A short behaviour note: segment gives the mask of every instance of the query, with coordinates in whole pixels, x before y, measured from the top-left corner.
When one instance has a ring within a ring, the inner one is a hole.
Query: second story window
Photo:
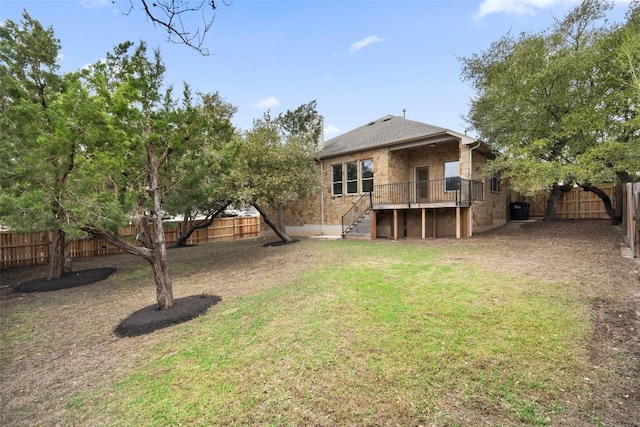
[[[460,190],[459,164],[459,161],[453,161],[449,162],[445,162],[444,165],[445,191],[453,191]]]
[[[361,191],[364,193],[373,191],[373,179],[374,175],[373,166],[373,159],[361,160]]]
[[[346,194],[354,194],[358,192],[358,177],[357,162],[355,161],[345,163],[346,175]]]

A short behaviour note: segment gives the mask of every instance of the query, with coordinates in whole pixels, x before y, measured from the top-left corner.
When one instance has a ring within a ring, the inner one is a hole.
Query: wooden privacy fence
[[[623,212],[623,224],[626,242],[629,246],[635,258],[636,257],[640,257],[640,183],[627,183],[625,187],[625,208]]]
[[[4,268],[44,264],[48,263],[49,244],[52,240],[53,232],[44,232],[24,234],[16,234],[8,232],[0,232],[0,268]],[[259,237],[260,233],[260,216],[215,219],[212,225],[205,229],[195,231],[187,241],[187,244],[195,244],[243,238]],[[72,258],[78,258],[121,253],[126,252],[99,238],[82,238],[72,240],[68,245],[69,253]],[[164,227],[167,246],[173,244],[182,233],[183,226],[182,222],[166,222]],[[124,240],[138,246],[136,239],[137,231],[135,226],[125,226],[119,230],[119,236]]]
[[[604,207],[602,200],[594,193],[585,191],[577,187],[563,194],[558,202],[556,219],[610,219]],[[542,190],[532,196],[515,196],[514,201],[523,201],[529,203],[529,217],[544,217],[547,199],[549,194],[548,190]],[[612,202],[612,206],[616,206],[618,202],[616,196],[615,188],[616,184],[612,183],[596,185],[608,195]]]

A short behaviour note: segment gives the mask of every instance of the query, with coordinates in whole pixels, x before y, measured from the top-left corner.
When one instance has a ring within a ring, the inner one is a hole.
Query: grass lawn
[[[585,306],[578,301],[570,285],[488,271],[456,257],[464,248],[456,245],[440,247],[379,241],[343,241],[335,242],[300,242],[313,252],[307,266],[282,283],[235,298],[226,298],[196,320],[172,327],[168,337],[139,354],[122,380],[67,398],[65,409],[76,423],[137,426],[146,425],[402,425],[548,425],[562,419],[568,395],[578,398],[586,392],[581,386],[586,368],[585,342],[591,329]],[[188,260],[171,264],[172,271],[188,271]]]

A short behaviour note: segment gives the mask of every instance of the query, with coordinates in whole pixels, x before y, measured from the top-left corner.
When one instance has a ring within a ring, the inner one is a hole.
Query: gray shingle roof
[[[448,129],[423,123],[410,120],[400,116],[387,115],[379,119],[345,133],[329,140],[324,142],[324,147],[320,154],[320,158],[326,158],[348,153],[397,144],[409,140],[417,139],[447,132],[453,132]]]

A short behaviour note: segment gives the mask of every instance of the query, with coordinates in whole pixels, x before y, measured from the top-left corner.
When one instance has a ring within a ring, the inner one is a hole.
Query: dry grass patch
[[[550,225],[525,229],[510,227],[468,240],[302,242],[288,246],[262,248],[262,241],[237,241],[169,251],[177,299],[204,293],[223,297],[219,303],[198,319],[141,337],[117,339],[112,327],[131,313],[153,302],[154,294],[148,266],[128,255],[79,261],[77,268],[118,266],[118,271],[105,281],[90,286],[44,294],[8,294],[1,299],[0,400],[2,425],[457,425],[620,425],[640,417],[636,348],[630,328],[637,327],[631,264],[619,259],[619,234],[604,222],[568,223],[557,229]],[[34,269],[2,275],[3,285],[38,276]]]

